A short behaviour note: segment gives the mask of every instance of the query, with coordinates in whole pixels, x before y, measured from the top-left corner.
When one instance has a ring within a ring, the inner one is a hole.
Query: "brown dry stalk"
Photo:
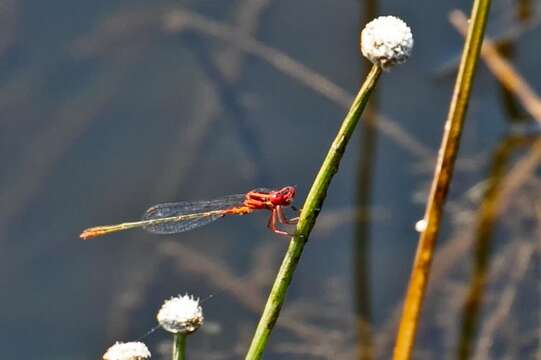
[[[189,29],[215,38],[230,44],[248,54],[257,57],[284,74],[304,85],[308,88],[337,104],[344,107],[349,107],[354,98],[352,94],[317,72],[300,63],[285,53],[261,42],[249,34],[236,32],[231,26],[211,19],[185,8],[175,7],[167,10],[164,20],[164,32],[175,33]],[[391,139],[414,155],[424,159],[432,157],[432,150],[414,138],[395,121],[382,115],[378,115],[377,126],[381,133]]]
[[[440,226],[443,210],[453,173],[455,161],[458,151],[466,111],[473,82],[473,78],[479,55],[490,6],[490,0],[476,0],[473,5],[472,14],[472,20],[465,44],[446,123],[432,185],[425,212],[426,227],[421,233],[407,292],[393,356],[393,360],[406,360],[411,358],[418,326],[419,320],[435,250],[436,241]]]
[[[541,124],[541,99],[528,84],[505,58],[501,56],[493,42],[489,39],[485,37],[481,51],[481,56],[488,67],[504,88],[513,93],[521,104],[537,122]],[[459,10],[453,10],[449,16],[449,20],[462,35],[465,35],[468,25],[468,21],[464,13]]]

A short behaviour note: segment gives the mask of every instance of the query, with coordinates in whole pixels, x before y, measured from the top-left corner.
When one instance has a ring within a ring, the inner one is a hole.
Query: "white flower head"
[[[141,360],[150,359],[151,354],[145,344],[141,342],[130,342],[124,343],[120,342],[116,342],[113,346],[111,346],[103,356],[103,360]]]
[[[201,306],[198,299],[186,294],[183,296],[180,295],[165,301],[157,315],[157,319],[160,325],[167,331],[177,334],[189,334],[197,330],[202,324],[204,319]]]
[[[362,54],[372,62],[385,70],[389,69],[393,66],[404,62],[408,59],[411,53],[413,45],[413,38],[411,30],[403,20],[393,16],[381,16],[369,22],[361,32],[361,48]]]

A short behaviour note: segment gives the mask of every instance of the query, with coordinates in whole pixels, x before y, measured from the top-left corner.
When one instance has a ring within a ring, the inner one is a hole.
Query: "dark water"
[[[365,63],[360,59],[357,42],[360,23],[369,10],[355,1],[92,1],[64,1],[56,2],[3,0],[0,4],[0,159],[3,170],[0,179],[0,314],[3,359],[96,359],[116,340],[136,340],[155,324],[155,314],[165,298],[187,292],[203,298],[215,295],[203,304],[207,324],[189,340],[189,355],[201,359],[240,358],[246,349],[287,242],[265,229],[266,215],[229,218],[188,234],[159,237],[136,230],[82,243],[77,234],[88,226],[136,220],[148,206],[165,201],[206,199],[265,186],[297,185],[300,206],[354,91],[358,88]],[[388,359],[392,345],[393,317],[404,293],[417,240],[414,224],[422,217],[424,202],[449,101],[462,40],[447,21],[448,12],[457,7],[469,12],[469,2],[392,1],[378,4],[378,14],[397,14],[413,28],[415,43],[413,59],[383,76],[378,87],[377,113],[386,117],[384,128],[369,135],[375,139],[368,205],[359,208],[360,167],[367,142],[355,137],[333,182],[314,234],[305,251],[266,356],[270,359],[358,358],[360,353]],[[539,274],[539,145],[532,137],[504,140],[520,126],[534,122],[515,100],[507,101],[493,75],[481,64],[476,80],[440,242],[441,255],[436,259],[417,344],[416,358],[533,358],[540,355]],[[493,3],[489,35],[509,37],[512,62],[534,90],[540,90],[538,3],[501,1]],[[161,330],[144,339],[157,358],[169,358],[169,336]],[[356,312],[362,307],[374,330],[359,340]],[[501,214],[495,218],[486,215],[487,201],[503,202]],[[362,257],[353,253],[362,234],[370,241]],[[516,13],[521,9],[532,25],[526,25]],[[297,65],[280,61],[280,54],[287,54]],[[332,83],[312,82],[319,75]],[[514,168],[529,159],[530,168]],[[476,282],[483,273],[487,281]]]

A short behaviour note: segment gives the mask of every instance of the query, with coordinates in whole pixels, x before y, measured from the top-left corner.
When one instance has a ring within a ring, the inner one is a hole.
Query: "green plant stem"
[[[394,360],[410,359],[412,355],[418,323],[428,280],[443,209],[454,169],[455,160],[457,155],[467,107],[472,86],[475,69],[478,60],[491,0],[475,0],[473,5],[470,28],[466,40],[452,98],[430,193],[425,213],[426,228],[421,233],[410,279],[393,355]]]
[[[279,316],[280,310],[285,300],[286,293],[306,242],[318,216],[332,178],[337,171],[347,144],[374,87],[381,73],[381,69],[374,65],[360,89],[335,138],[307,196],[300,215],[295,234],[291,240],[269,296],[246,357],[251,360],[261,358],[272,330]]]
[[[175,334],[174,336],[173,347],[173,351],[172,360],[185,360],[185,356],[186,340],[187,335],[185,334]]]

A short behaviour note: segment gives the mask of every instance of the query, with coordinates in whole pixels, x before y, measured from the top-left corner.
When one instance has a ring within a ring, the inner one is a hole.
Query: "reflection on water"
[[[499,196],[502,192],[501,188],[510,158],[519,146],[523,146],[533,139],[509,137],[502,140],[493,153],[489,175],[486,181],[484,193],[478,210],[473,248],[473,270],[464,303],[460,340],[457,350],[457,359],[470,359],[472,352],[471,346],[474,339],[477,320],[480,313],[480,307],[483,301],[490,270],[491,240],[495,227],[495,223],[500,212]]]
[[[181,236],[156,237],[137,231],[88,242],[78,241],[77,234],[88,226],[137,218],[151,204],[170,201],[207,199],[262,186],[298,185],[299,206],[361,76],[358,48],[359,19],[370,19],[372,11],[354,2],[278,2],[269,0],[153,2],[114,1],[45,3],[8,0],[0,8],[0,158],[4,167],[0,181],[0,226],[2,351],[6,358],[74,359],[95,358],[114,341],[136,339],[155,325],[155,312],[164,299],[186,291],[208,299],[204,304],[207,323],[189,342],[189,355],[195,358],[237,359],[245,351],[286,244],[265,229],[265,216],[233,218]],[[413,225],[421,216],[425,204],[412,199],[429,182],[453,79],[434,81],[434,70],[460,51],[461,40],[447,22],[447,13],[458,4],[424,3],[422,12],[405,2],[389,2],[384,10],[405,17],[417,36],[414,56],[408,64],[385,76],[378,91],[378,107],[367,114],[358,140],[350,145],[295,278],[266,359],[334,358],[389,358],[396,321],[416,244]],[[519,105],[507,114],[492,75],[480,66],[459,159],[420,330],[416,358],[430,358],[443,353],[462,358],[534,357],[540,354],[539,318],[531,315],[538,308],[539,218],[539,141],[500,140],[510,118],[531,118]],[[539,3],[535,1],[518,1],[513,25],[523,30],[510,37],[516,67],[534,90],[541,81],[537,68]],[[155,353],[167,356],[169,337],[159,330],[144,339]],[[496,1],[492,34],[505,34],[509,22],[499,20],[509,4]],[[36,328],[41,332],[28,345]],[[472,271],[469,252],[475,254]]]
[[[354,283],[354,289],[356,308],[356,318],[358,335],[358,359],[369,360],[374,358],[373,324],[371,290],[371,274],[370,270],[371,264],[371,220],[370,218],[364,221],[358,221],[356,226],[355,237],[353,241]],[[370,209],[372,205],[372,198],[378,133],[377,122],[377,88],[371,95],[370,101],[364,111],[363,120],[359,127],[361,132],[358,164],[357,207],[361,209]],[[360,19],[361,24],[369,23],[377,14],[377,1],[371,0],[363,3],[362,15]],[[365,62],[364,73],[368,75],[371,65]]]

